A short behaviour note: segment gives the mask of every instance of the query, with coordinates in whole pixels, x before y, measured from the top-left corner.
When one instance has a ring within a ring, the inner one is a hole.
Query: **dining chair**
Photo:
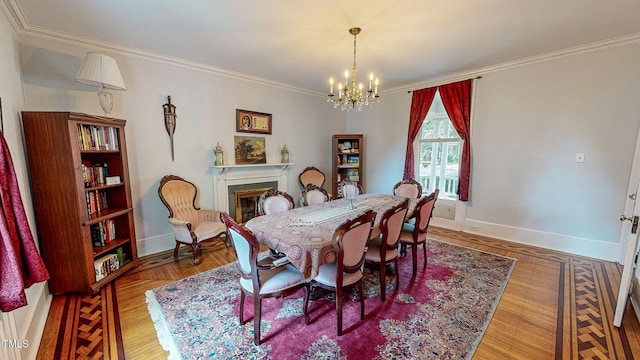
[[[302,188],[305,189],[307,185],[312,184],[318,187],[323,187],[325,182],[325,174],[317,168],[312,166],[308,166],[299,175],[299,182]]]
[[[332,238],[332,245],[336,255],[336,262],[320,265],[318,275],[311,280],[312,284],[336,293],[335,297],[337,318],[337,332],[338,336],[342,335],[343,304],[344,290],[350,288],[357,287],[361,310],[360,319],[364,321],[364,294],[362,282],[363,278],[363,270],[366,248],[376,215],[375,211],[369,209],[360,215],[341,224],[335,231]],[[308,301],[310,297],[306,296],[304,306],[304,314],[308,314]]]
[[[173,175],[167,175],[161,179],[158,190],[158,194],[162,202],[169,211],[168,221],[173,231],[176,243],[173,255],[177,258],[180,244],[189,245],[192,249],[194,261],[194,265],[200,264],[201,242],[220,239],[226,234],[226,227],[221,219],[222,212],[215,210],[207,210],[198,208],[195,204],[195,200],[197,195],[197,189],[194,184],[180,177]],[[225,239],[225,245],[228,245],[228,239]]]
[[[240,298],[239,318],[240,324],[245,325],[244,312],[244,304],[246,295],[253,297],[254,311],[254,345],[261,344],[260,333],[261,311],[262,299],[273,297],[283,297],[304,288],[304,304],[308,301],[309,293],[309,284],[304,278],[303,274],[293,265],[287,262],[279,263],[276,256],[271,255],[258,260],[260,246],[252,232],[244,226],[238,224],[224,212],[222,218],[226,226],[234,248],[237,260],[237,264],[240,274],[240,285],[241,289]],[[307,307],[303,306],[303,313],[305,324],[309,323]]]
[[[356,182],[346,181],[348,180],[342,180],[338,185],[337,189],[338,189],[337,199],[338,198],[344,198],[346,193],[353,193],[356,195],[360,195],[364,193],[364,191],[360,183]]]
[[[294,208],[295,204],[292,196],[285,192],[280,191],[276,189],[270,189],[261,194],[258,203],[258,215],[266,215],[286,211]]]
[[[308,184],[303,191],[302,196],[303,206],[307,206],[311,205],[318,204],[329,201],[331,198],[327,191],[325,189],[312,184]]]
[[[388,210],[383,214],[380,223],[380,228],[381,234],[369,242],[365,258],[365,262],[380,266],[379,267],[380,293],[381,292],[380,300],[385,302],[386,292],[386,265],[393,262],[396,276],[395,290],[399,289],[398,251],[399,239],[408,210],[409,204],[409,200],[407,197],[403,202]]]
[[[393,194],[399,196],[403,196],[411,198],[420,198],[422,195],[422,188],[421,184],[412,178],[408,178],[401,181],[395,184],[393,190]]]
[[[415,223],[404,223],[400,234],[401,254],[403,257],[406,253],[406,247],[411,245],[412,251],[412,259],[413,263],[412,268],[412,273],[414,277],[417,273],[417,248],[419,244],[423,244],[424,260],[424,270],[427,266],[427,251],[426,247],[427,231],[434,207],[436,201],[439,193],[439,189],[436,189],[434,192],[420,199],[417,204],[414,211],[415,219]]]

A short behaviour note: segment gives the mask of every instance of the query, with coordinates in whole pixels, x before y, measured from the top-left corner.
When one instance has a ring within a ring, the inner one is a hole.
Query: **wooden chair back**
[[[394,185],[393,194],[399,196],[403,196],[411,198],[420,198],[422,195],[422,187],[420,183],[413,179],[404,179]]]
[[[294,208],[295,204],[292,196],[285,192],[280,191],[275,189],[269,189],[262,194],[259,199],[258,204],[258,215],[266,215],[286,211]]]
[[[303,205],[306,206],[323,203],[329,201],[330,197],[328,193],[325,189],[312,184],[308,184],[305,188],[302,195],[303,199]]]
[[[299,182],[302,188],[305,189],[307,185],[312,184],[318,187],[323,187],[326,179],[325,174],[317,168],[312,166],[308,166],[299,175]]]

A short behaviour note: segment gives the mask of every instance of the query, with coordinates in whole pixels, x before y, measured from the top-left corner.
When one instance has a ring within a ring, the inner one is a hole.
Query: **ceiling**
[[[1,0],[19,22],[19,35],[36,34],[53,38],[74,39],[115,52],[130,52],[184,63],[276,83],[314,93],[327,94],[329,76],[339,78],[353,63],[353,38],[348,32],[349,27],[360,26],[363,32],[357,37],[357,62],[360,81],[365,81],[371,71],[379,77],[381,92],[403,89],[437,79],[477,73],[501,66],[591,47],[640,39],[640,0],[439,0],[367,0],[338,1],[248,0],[114,0],[98,1],[76,0]]]

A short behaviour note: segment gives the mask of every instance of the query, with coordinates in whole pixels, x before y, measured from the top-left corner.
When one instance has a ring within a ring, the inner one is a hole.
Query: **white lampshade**
[[[100,87],[101,89],[98,93],[99,102],[104,112],[105,116],[109,114],[113,107],[113,95],[107,90],[126,90],[126,87],[115,59],[109,56],[103,54],[88,52],[78,73],[75,80],[84,84]]]
[[[123,79],[116,61],[114,58],[106,55],[92,52],[88,52],[80,69],[76,76],[75,80],[81,83],[113,90],[126,90],[126,86]]]

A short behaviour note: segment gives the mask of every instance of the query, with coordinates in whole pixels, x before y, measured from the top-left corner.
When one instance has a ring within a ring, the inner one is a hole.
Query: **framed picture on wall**
[[[236,165],[251,164],[266,164],[266,152],[265,137],[249,136],[234,136],[234,142]]]
[[[236,131],[239,132],[257,133],[266,134],[272,134],[272,115],[270,114],[245,110],[237,109],[236,112]]]

